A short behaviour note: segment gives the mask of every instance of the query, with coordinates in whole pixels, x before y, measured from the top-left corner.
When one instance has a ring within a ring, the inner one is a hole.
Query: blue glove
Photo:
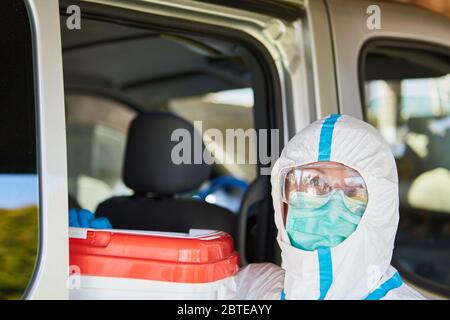
[[[108,219],[104,217],[96,218],[93,213],[86,209],[79,209],[73,208],[69,210],[69,226],[72,227],[88,228],[99,229],[114,229]]]

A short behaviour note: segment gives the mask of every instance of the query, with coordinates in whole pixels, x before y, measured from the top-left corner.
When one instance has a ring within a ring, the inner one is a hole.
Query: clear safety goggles
[[[361,175],[355,170],[342,164],[334,162],[318,162],[301,166],[288,168],[282,171],[280,177],[282,197],[282,201],[289,204],[289,197],[292,192],[302,192],[311,195],[326,195],[335,190],[341,190],[348,197],[362,202],[367,204],[368,198],[368,194],[366,185]]]

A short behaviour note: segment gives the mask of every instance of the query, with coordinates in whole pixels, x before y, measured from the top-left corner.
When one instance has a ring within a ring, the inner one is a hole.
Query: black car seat
[[[147,230],[181,232],[188,232],[189,228],[222,230],[234,236],[236,235],[237,223],[236,215],[224,208],[205,202],[189,198],[181,198],[177,195],[196,190],[210,175],[211,167],[203,161],[203,154],[204,146],[200,134],[196,132],[192,124],[181,118],[169,113],[149,113],[138,115],[132,122],[129,130],[123,169],[123,181],[130,189],[134,190],[134,195],[113,197],[101,203],[96,210],[96,217],[107,217],[114,228],[121,229]],[[184,156],[190,163],[175,164],[172,158],[172,153],[176,156]],[[201,159],[201,163],[194,163],[194,150]],[[180,143],[184,143],[185,149],[180,151]],[[172,134],[179,129],[174,135],[172,140]]]

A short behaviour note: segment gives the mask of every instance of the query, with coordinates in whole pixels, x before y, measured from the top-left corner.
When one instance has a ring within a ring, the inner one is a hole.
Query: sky
[[[0,174],[0,209],[13,209],[38,204],[38,176],[35,174]]]

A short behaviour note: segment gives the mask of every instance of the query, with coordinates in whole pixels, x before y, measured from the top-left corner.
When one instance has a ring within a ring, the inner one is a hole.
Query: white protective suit
[[[238,299],[366,299],[424,299],[421,295],[403,283],[396,269],[390,265],[399,218],[398,180],[396,166],[393,156],[387,144],[374,127],[364,122],[349,116],[332,115],[308,126],[289,141],[273,168],[271,176],[272,193],[276,225],[278,229],[278,242],[282,251],[282,268],[272,264],[252,264],[242,269],[236,276]],[[319,249],[314,251],[305,251],[291,246],[282,217],[282,206],[279,176],[281,170],[287,168],[320,161],[339,162],[358,171],[365,181],[368,191],[368,201],[366,209],[356,230],[345,240],[334,248]]]

